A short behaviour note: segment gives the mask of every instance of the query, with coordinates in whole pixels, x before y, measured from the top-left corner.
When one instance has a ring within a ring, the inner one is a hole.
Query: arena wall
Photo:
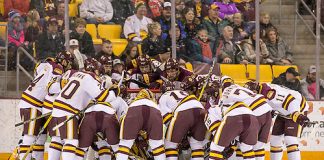
[[[317,160],[324,159],[324,101],[312,101],[314,102],[309,102],[310,106],[309,117],[312,121],[316,121],[319,122],[319,125],[310,125],[305,128],[302,135],[300,142],[300,146],[302,153],[303,160]],[[20,122],[19,109],[16,107],[19,101],[18,99],[0,99],[0,160],[5,159],[9,154],[15,147],[21,134],[22,127],[14,127],[14,124]],[[312,131],[315,129],[314,133]],[[267,149],[269,150],[269,146]]]

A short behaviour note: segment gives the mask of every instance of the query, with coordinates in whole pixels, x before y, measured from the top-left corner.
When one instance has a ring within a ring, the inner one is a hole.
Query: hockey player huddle
[[[138,159],[175,160],[179,158],[196,160],[211,159],[215,160],[232,159],[238,159],[261,160],[265,159],[265,146],[269,139],[271,147],[271,160],[281,160],[283,152],[283,139],[287,150],[289,160],[301,160],[298,144],[302,129],[310,121],[307,117],[308,104],[303,96],[298,92],[273,84],[265,83],[247,82],[243,87],[238,85],[228,76],[217,76],[212,74],[202,75],[196,75],[181,67],[175,59],[169,59],[165,64],[157,64],[145,56],[141,56],[133,63],[134,67],[131,71],[125,72],[113,79],[108,66],[112,61],[104,57],[102,63],[92,59],[85,60],[83,69],[73,68],[73,58],[69,52],[61,52],[54,58],[49,58],[39,64],[35,69],[35,77],[27,89],[23,92],[19,106],[22,121],[37,119],[24,124],[22,138],[17,149],[17,159],[24,160],[42,160],[44,156],[44,145],[48,134],[51,138],[48,150],[48,160],[79,160],[86,159],[89,147],[93,147],[99,160],[115,159],[119,160]],[[139,93],[127,93],[126,88],[139,88]],[[149,88],[160,88],[161,94],[153,93]],[[269,136],[273,117],[276,117],[270,137]]]

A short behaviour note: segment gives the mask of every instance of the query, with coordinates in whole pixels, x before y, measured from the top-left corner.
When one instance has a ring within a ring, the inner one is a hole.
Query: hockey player
[[[100,140],[96,143],[99,149],[98,153],[99,155],[99,159],[111,159],[112,154],[117,151],[119,140],[119,123],[116,114],[116,110],[110,103],[106,102],[97,102],[99,103],[94,105],[85,111],[84,119],[83,118],[79,128],[79,147],[86,153],[89,146],[90,147],[96,138],[96,133],[101,132],[104,138],[107,138],[107,141],[113,150],[109,148],[104,139]],[[104,76],[105,82],[111,82],[111,78],[108,76]],[[113,84],[106,84],[105,88],[107,88]],[[127,109],[127,103],[126,106]]]
[[[55,98],[52,114],[53,118],[57,123],[56,125],[64,121],[70,117],[77,114],[87,106],[91,100],[95,100],[99,102],[110,102],[116,98],[116,94],[113,92],[108,90],[110,86],[106,86],[107,88],[101,85],[101,81],[94,72],[100,68],[96,68],[98,64],[97,61],[89,60],[85,62],[85,72],[77,72],[73,74],[69,81],[62,90],[56,99]],[[64,142],[61,156],[62,160],[66,160],[77,159],[77,157],[84,157],[84,151],[78,148],[77,148],[79,144],[78,139],[78,119],[79,118],[75,117],[63,125],[59,130],[60,135]],[[111,82],[106,82],[106,84],[111,84]]]
[[[125,116],[126,117],[121,120],[120,139],[119,148],[117,153],[116,160],[124,160],[128,158],[130,151],[130,149],[138,135],[141,130],[146,132],[148,136],[150,146],[152,150],[153,154],[155,160],[165,160],[165,153],[163,141],[163,121],[162,116],[155,99],[155,95],[150,91],[146,89],[142,89],[137,95],[135,99],[130,105]]]
[[[148,56],[142,55],[138,57],[138,69],[136,69],[132,70],[131,77],[131,78],[144,83],[150,87],[148,88],[160,88],[161,83],[162,83],[160,79],[159,81],[160,76],[158,73],[153,70],[153,65],[151,59],[150,60]],[[144,86],[138,86],[137,84],[131,83],[129,88],[134,89],[142,88]]]
[[[204,151],[203,149],[204,145],[203,141],[205,137],[206,128],[204,124],[204,118],[205,114],[204,109],[201,103],[197,99],[194,95],[190,95],[185,91],[177,90],[173,90],[172,82],[165,82],[163,92],[166,92],[159,98],[159,107],[161,110],[164,124],[168,124],[165,142],[166,152],[166,156],[168,160],[174,160],[178,159],[178,145],[190,131],[189,142],[191,149],[191,160],[204,160]]]
[[[258,133],[258,140],[257,144],[253,147],[255,155],[256,160],[264,160],[265,153],[264,146],[267,142],[270,131],[272,119],[271,113],[272,107],[268,104],[266,99],[263,95],[254,93],[250,90],[246,88],[240,86],[234,83],[233,79],[227,76],[223,76],[221,79],[222,86],[223,92],[222,97],[222,101],[224,104],[232,102],[240,101],[246,104],[252,111],[256,117],[259,123],[258,125],[259,129]],[[238,148],[237,152],[236,157],[241,157],[243,158]]]
[[[20,101],[18,105],[20,109],[20,114],[23,121],[40,116],[42,113],[42,108],[45,97],[48,93],[47,91],[47,87],[50,81],[55,78],[59,79],[64,71],[64,68],[69,68],[71,64],[72,58],[71,54],[68,52],[59,52],[56,58],[48,58],[44,61],[38,64],[35,69],[35,78],[29,86],[23,93]],[[19,156],[21,160],[27,151],[34,142],[39,131],[43,124],[44,119],[39,119],[23,125],[23,135],[22,142],[20,145],[20,152]],[[32,158],[37,159],[35,160],[43,159],[44,148],[44,144],[46,139],[46,135],[44,134],[37,138],[36,145],[34,145],[32,154],[28,154],[26,157],[26,160],[30,160]]]
[[[162,76],[164,77],[169,81],[173,82],[175,85],[175,89],[180,89],[180,84],[184,79],[185,77],[190,76],[193,74],[191,71],[187,70],[182,67],[179,66],[179,64],[178,60],[171,58],[169,58],[166,62],[164,67],[164,71],[162,72]],[[166,81],[165,79],[164,81]]]
[[[113,65],[113,61],[111,57],[111,56],[102,55],[98,60],[101,64],[103,66],[100,68],[100,72],[101,74],[111,76],[112,74]]]
[[[268,100],[268,102],[275,111],[279,112],[279,114],[276,118],[270,139],[271,150],[271,160],[281,160],[283,152],[282,145],[282,140],[283,136],[287,148],[288,156],[289,160],[301,160],[300,152],[298,147],[300,134],[301,136],[302,127],[309,122],[309,120],[306,115],[309,107],[307,102],[305,98],[299,92],[288,89],[275,84],[263,83],[259,84],[255,82],[251,81],[246,84],[245,86],[254,91],[265,96]]]
[[[62,89],[67,83],[69,79],[77,70],[72,69],[65,72],[60,79],[56,77],[52,79],[47,88],[48,88],[48,94],[47,94],[43,103],[43,108],[42,113],[44,114],[52,112],[53,107],[53,103],[55,99],[58,95]],[[60,159],[61,151],[63,146],[63,142],[59,134],[59,130],[54,131],[51,129],[55,126],[56,122],[56,119],[52,119],[49,123],[47,127],[48,132],[50,137],[51,137],[51,141],[48,150],[48,160],[58,160]]]

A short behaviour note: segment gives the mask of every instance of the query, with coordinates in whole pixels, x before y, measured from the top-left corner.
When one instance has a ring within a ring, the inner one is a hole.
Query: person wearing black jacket
[[[281,85],[293,90],[300,92],[301,92],[301,86],[300,81],[296,77],[301,75],[294,69],[296,68],[291,67],[287,69],[286,72],[282,73],[277,77],[273,79],[272,83],[275,84]]]
[[[55,57],[57,53],[61,52],[61,51],[65,50],[64,43],[64,36],[60,33],[58,31],[58,23],[56,18],[52,17],[48,20],[47,25],[47,31],[43,32],[38,38],[36,41],[36,49],[37,53],[36,58],[40,60],[49,57]]]
[[[70,39],[77,39],[79,43],[80,52],[84,54],[88,57],[90,57],[94,58],[95,56],[95,51],[92,38],[90,34],[85,30],[86,25],[86,21],[83,19],[81,18],[79,18],[75,20],[75,29],[70,35]]]

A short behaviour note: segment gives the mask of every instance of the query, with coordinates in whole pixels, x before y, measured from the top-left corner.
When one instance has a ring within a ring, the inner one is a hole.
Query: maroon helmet
[[[252,91],[256,91],[259,92],[260,88],[260,84],[257,82],[253,80],[246,82],[243,87],[244,87]]]
[[[196,77],[193,73],[193,75],[185,77],[180,86],[181,88],[182,89],[186,91],[190,90],[191,91],[195,92],[197,89],[197,83],[195,79],[196,79]]]
[[[151,65],[151,61],[149,57],[146,55],[142,55],[138,57],[137,60],[139,66]]]
[[[99,71],[99,70],[101,66],[101,65],[96,59],[92,58],[89,58],[85,60],[84,63],[85,67],[83,68],[87,71],[96,73],[94,72],[98,71]]]
[[[162,93],[164,93],[168,91],[171,91],[175,89],[175,85],[170,81],[165,81],[167,82],[164,82],[161,88]]]
[[[165,66],[165,70],[174,69],[178,70],[179,68],[179,63],[176,59],[170,58],[169,58],[166,63]]]
[[[99,59],[99,61],[102,65],[106,65],[113,66],[113,61],[111,56],[102,55]]]
[[[63,51],[61,52],[60,52],[57,54],[55,58],[56,62],[60,63],[64,62],[62,61],[65,60],[69,62],[72,62],[73,61],[73,57],[71,53],[67,51]]]

